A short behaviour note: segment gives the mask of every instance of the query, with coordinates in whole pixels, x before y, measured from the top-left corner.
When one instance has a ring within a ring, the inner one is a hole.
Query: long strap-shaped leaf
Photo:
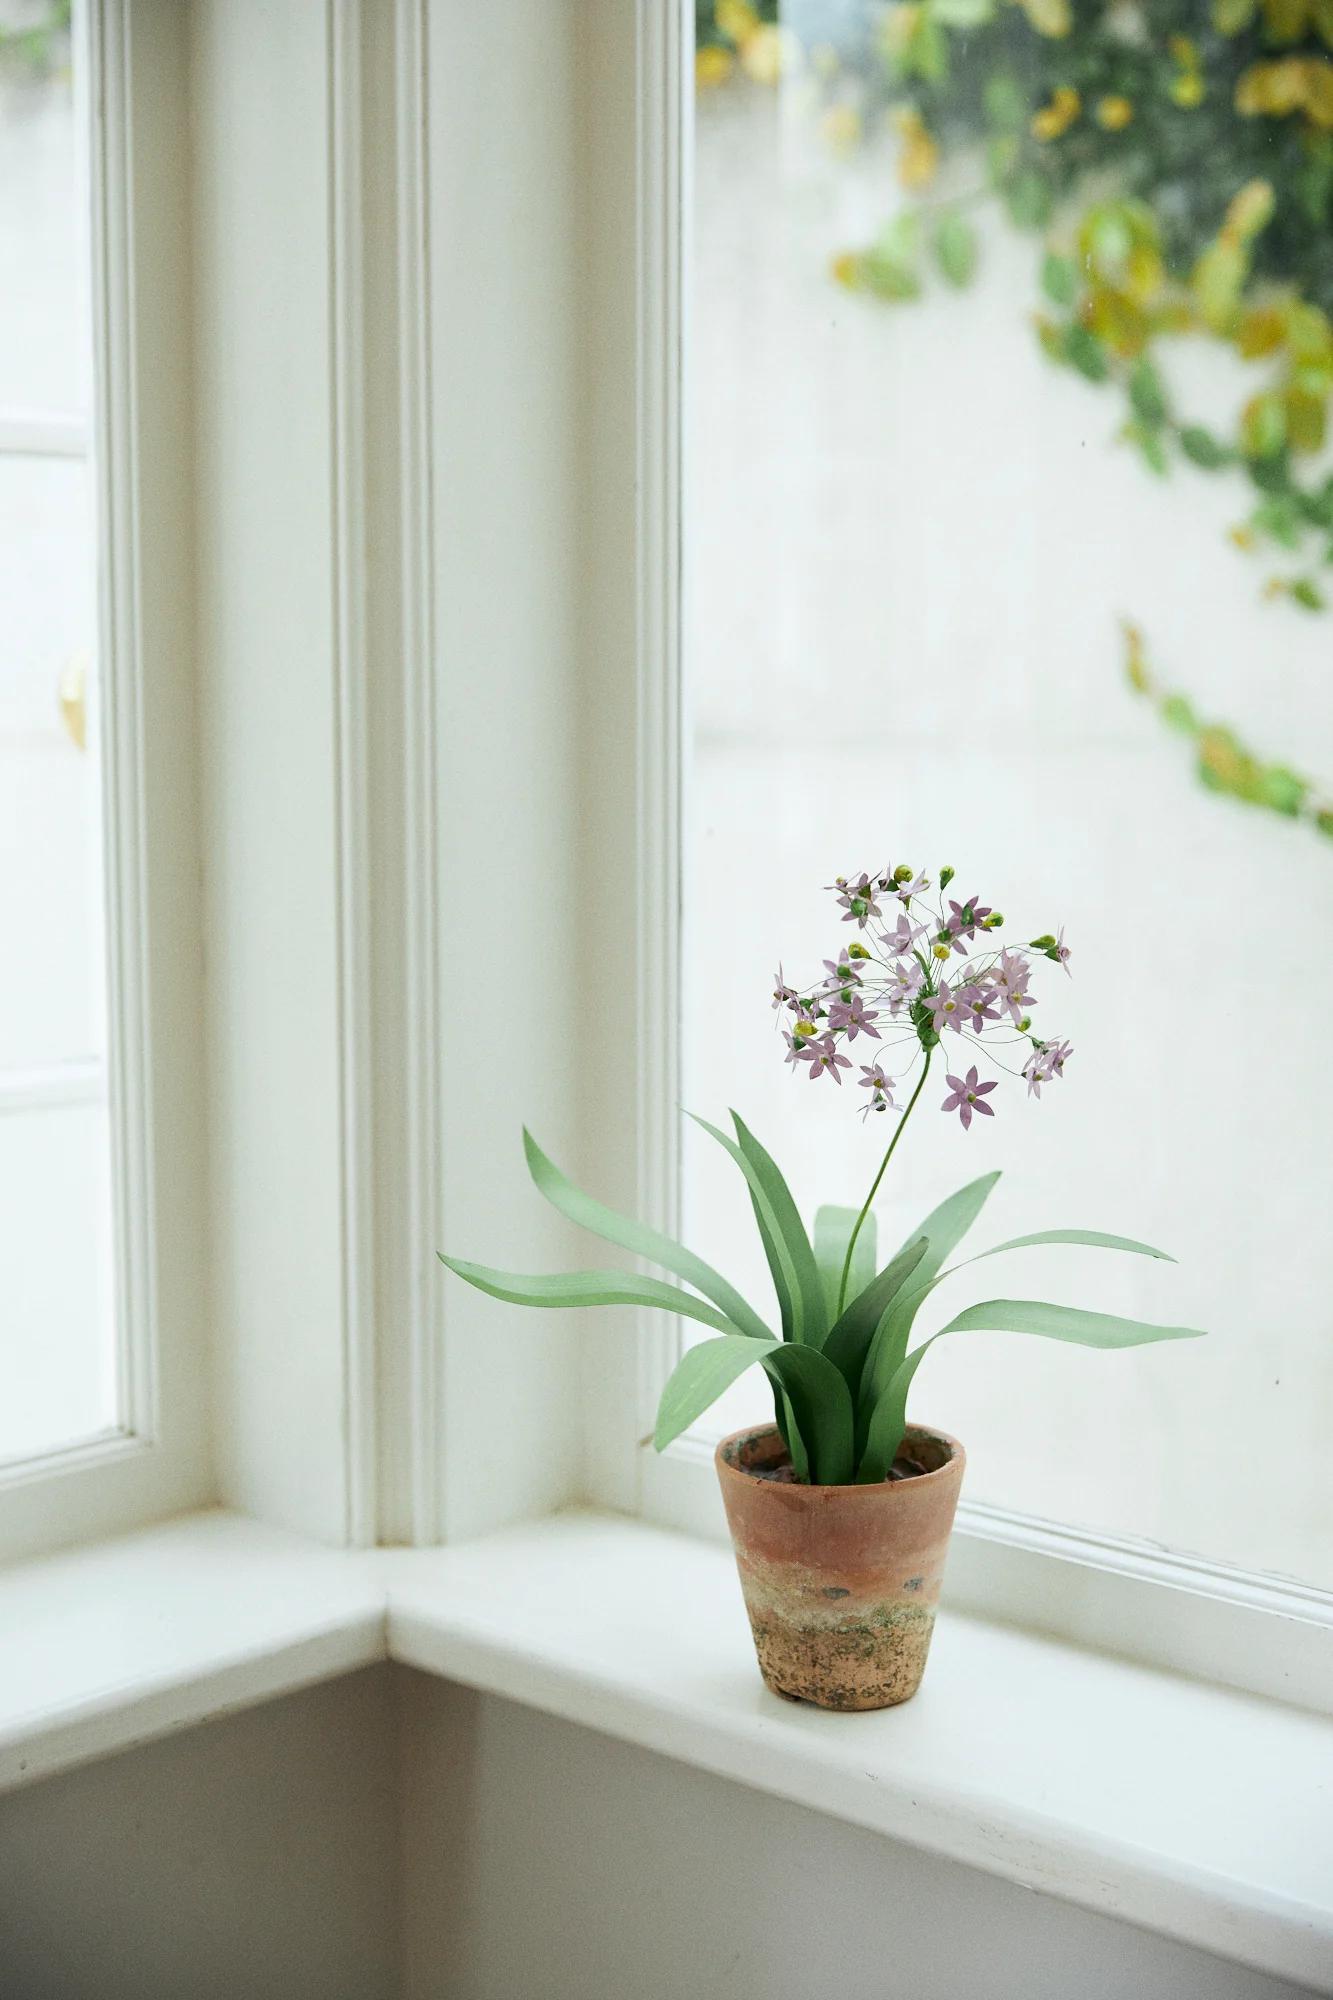
[[[868,1351],[858,1399],[858,1413],[873,1410],[905,1355],[915,1317],[927,1294],[955,1272],[993,1256],[1023,1248],[1050,1245],[1070,1245],[1106,1249],[1174,1262],[1170,1254],[1136,1240],[1093,1230],[1054,1229],[1010,1239],[936,1273],[923,1283],[918,1270],[916,1281],[882,1323]]]
[[[526,1306],[552,1308],[628,1304],[658,1307],[697,1321],[710,1328],[730,1335],[738,1331],[726,1316],[683,1290],[666,1282],[632,1272],[593,1270],[539,1274],[511,1273],[463,1261],[438,1253],[444,1264],[471,1285],[493,1297]]]
[[[790,1343],[758,1343],[735,1334],[701,1342],[687,1351],[668,1381],[659,1406],[653,1442],[659,1451],[682,1433],[748,1367],[758,1362],[785,1395],[805,1452],[809,1478],[820,1484],[847,1484],[854,1471],[852,1409],[846,1385],[838,1371],[814,1348]]]
[[[999,1171],[992,1171],[964,1186],[936,1207],[908,1237],[909,1243],[924,1235],[928,1247],[917,1274],[917,1284],[926,1283],[940,1271],[946,1259],[971,1226],[1000,1177]]]
[[[778,1219],[771,1196],[771,1183],[741,1145],[701,1116],[686,1114],[724,1148],[746,1178],[756,1222],[775,1286],[785,1341],[802,1342],[807,1339],[809,1322],[806,1311],[806,1290],[800,1281],[792,1246]]]
[[[861,1380],[867,1350],[885,1313],[892,1309],[905,1284],[914,1277],[927,1251],[926,1239],[921,1237],[904,1248],[846,1308],[827,1336],[822,1350],[844,1376],[850,1392],[855,1395]]]
[[[540,1193],[560,1212],[587,1231],[670,1270],[710,1298],[741,1332],[759,1339],[773,1339],[772,1331],[729,1281],[701,1258],[660,1231],[610,1209],[583,1192],[563,1175],[524,1127],[524,1147],[530,1174]]]
[[[843,1206],[822,1206],[816,1211],[813,1240],[814,1254],[820,1274],[829,1325],[837,1319],[837,1301],[848,1242],[859,1220],[860,1210]],[[856,1239],[849,1276],[849,1290],[853,1298],[873,1281],[876,1267],[876,1222],[873,1214],[867,1214]]]
[[[1099,1349],[1115,1349],[1170,1340],[1201,1337],[1204,1330],[1154,1324],[1037,1301],[992,1300],[968,1308],[908,1355],[896,1370],[874,1410],[857,1475],[859,1484],[886,1479],[905,1433],[907,1395],[918,1367],[933,1344],[951,1332],[974,1330],[1023,1332]]]
[[[800,1309],[802,1332],[791,1337],[816,1346],[821,1345],[829,1323],[818,1265],[797,1205],[777,1164],[734,1109],[730,1113],[743,1156],[759,1179],[777,1228],[786,1247],[791,1262]]]

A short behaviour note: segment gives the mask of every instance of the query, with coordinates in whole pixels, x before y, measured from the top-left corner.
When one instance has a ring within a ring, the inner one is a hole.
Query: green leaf
[[[687,1349],[665,1385],[659,1402],[653,1441],[659,1452],[685,1431],[749,1367],[758,1362],[762,1345],[743,1335],[730,1334],[700,1342]]]
[[[1169,460],[1158,428],[1133,419],[1124,428],[1123,435],[1125,440],[1135,445],[1151,471],[1157,476],[1165,476],[1169,470]]]
[[[749,1187],[753,1212],[769,1266],[779,1304],[784,1342],[804,1339],[805,1324],[803,1294],[797,1280],[796,1269],[759,1172],[735,1140],[696,1114],[686,1114],[720,1144],[741,1170]]]
[[[1044,255],[1041,268],[1041,287],[1047,298],[1059,308],[1068,309],[1073,305],[1078,295],[1079,284],[1077,267],[1072,259],[1048,250]]]
[[[721,1313],[677,1287],[660,1280],[630,1272],[595,1270],[541,1274],[512,1273],[454,1259],[441,1252],[440,1261],[475,1288],[506,1302],[541,1308],[567,1308],[598,1305],[632,1304],[666,1309],[724,1333],[737,1332],[730,1321]]]
[[[782,1239],[793,1272],[799,1331],[794,1330],[790,1338],[820,1346],[829,1323],[819,1269],[802,1219],[785,1180],[773,1159],[733,1109],[731,1115],[741,1153],[762,1187],[773,1222]]]
[[[750,1365],[762,1365],[785,1400],[794,1446],[799,1438],[800,1456],[793,1450],[793,1464],[799,1474],[821,1484],[850,1484],[854,1467],[851,1398],[840,1373],[815,1349],[770,1341],[762,1344],[742,1335],[728,1335],[690,1347],[673,1372],[660,1400],[653,1442],[659,1452],[691,1425]]]
[[[852,1483],[854,1470],[853,1415],[851,1396],[842,1375],[825,1356],[814,1347],[779,1343],[757,1349],[757,1358],[773,1380],[782,1384],[808,1457],[810,1481],[825,1485]]]
[[[1110,367],[1105,348],[1095,335],[1079,324],[1072,324],[1064,330],[1061,344],[1064,358],[1089,381],[1100,384],[1108,378]]]
[[[1110,1249],[1176,1263],[1170,1254],[1140,1241],[1098,1231],[1074,1229],[1056,1229],[1037,1232],[1008,1240],[979,1253],[972,1263],[1007,1251],[1050,1244],[1063,1244]]]
[[[887,1477],[905,1432],[907,1395],[918,1367],[935,1342],[951,1332],[974,1330],[1023,1332],[1094,1348],[1116,1349],[1176,1339],[1201,1337],[1204,1330],[1158,1325],[1036,1301],[992,1300],[966,1309],[902,1360],[875,1405],[857,1474],[858,1483],[870,1483]]]
[[[828,1322],[832,1324],[836,1318],[841,1276],[849,1239],[861,1211],[849,1207],[823,1206],[815,1213],[814,1254],[820,1273]],[[869,1284],[875,1275],[876,1225],[874,1215],[869,1213],[858,1235],[849,1277],[849,1291],[853,1298]]]
[[[995,1170],[960,1188],[929,1214],[916,1234],[925,1239],[926,1248],[915,1269],[913,1285],[895,1300],[877,1324],[866,1348],[857,1399],[859,1416],[874,1408],[906,1352],[916,1314],[949,1256],[973,1224],[1000,1176]]]
[[[913,1293],[933,1279],[942,1268],[946,1260],[974,1223],[1000,1176],[996,1169],[967,1184],[937,1206],[908,1240],[909,1244],[924,1235],[928,1247],[918,1267]]]
[[[1019,133],[1028,120],[1028,98],[1013,75],[998,70],[987,78],[983,93],[984,109],[989,122],[998,132]]]
[[[538,1191],[561,1213],[585,1230],[674,1272],[713,1301],[741,1332],[759,1339],[773,1339],[772,1331],[732,1285],[702,1259],[661,1232],[610,1209],[585,1194],[563,1175],[524,1127],[523,1140],[528,1167]]]
[[[857,1397],[868,1350],[885,1315],[895,1304],[907,1282],[917,1274],[928,1249],[926,1237],[904,1246],[884,1269],[847,1307],[826,1338],[822,1350],[845,1377],[851,1395]]]
[[[1116,1349],[1176,1339],[1204,1337],[1203,1330],[1184,1327],[1165,1326],[1038,1301],[1020,1300],[990,1300],[966,1309],[941,1329],[934,1339],[953,1331],[976,1330],[1022,1332],[1101,1349]]]
[[[1158,369],[1146,356],[1141,356],[1132,367],[1128,379],[1128,388],[1131,404],[1137,417],[1147,426],[1157,426],[1164,422],[1169,412],[1165,387]]]
[[[775,1403],[775,1413],[779,1431],[788,1450],[796,1477],[801,1483],[808,1483],[810,1478],[808,1455],[789,1399],[780,1385],[772,1383]]]
[[[1049,221],[1053,206],[1053,195],[1050,185],[1041,174],[1031,169],[1025,169],[1017,174],[1003,193],[1009,213],[1016,226],[1029,229],[1042,228]]]
[[[1179,442],[1186,457],[1202,469],[1209,470],[1221,469],[1232,461],[1234,454],[1202,426],[1192,425],[1183,427],[1179,433]]]
[[[975,232],[969,222],[959,212],[945,214],[937,227],[934,238],[934,252],[941,271],[950,284],[961,290],[969,284],[975,271],[977,259],[977,241]]]
[[[952,1273],[993,1256],[1022,1248],[1050,1245],[1071,1245],[1115,1250],[1172,1262],[1177,1261],[1167,1253],[1139,1241],[1093,1230],[1058,1229],[1036,1232],[997,1244],[914,1285],[879,1329],[867,1359],[866,1372],[858,1402],[858,1419],[864,1419],[877,1405],[893,1375],[904,1360],[913,1322],[927,1294]]]

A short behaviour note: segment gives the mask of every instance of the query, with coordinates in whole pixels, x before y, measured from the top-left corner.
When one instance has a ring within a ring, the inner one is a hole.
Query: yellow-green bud
[[[893,882],[901,884],[912,880],[914,871],[908,864],[901,864],[893,870]]]
[[[939,875],[939,887],[942,892],[954,878],[956,871],[951,867],[946,866],[941,869]]]
[[[816,1029],[814,1023],[806,1019],[798,1019],[793,1032],[796,1037],[807,1038],[816,1035]]]
[[[870,955],[866,947],[858,942],[854,942],[847,947],[847,954],[849,959],[857,959],[864,960],[868,959]]]
[[[993,911],[988,917],[984,919],[982,927],[987,930],[991,930],[1001,927],[1004,921],[1003,914]]]
[[[933,957],[938,960],[943,961],[947,961],[950,955],[950,948],[947,944],[936,943],[933,948]]]

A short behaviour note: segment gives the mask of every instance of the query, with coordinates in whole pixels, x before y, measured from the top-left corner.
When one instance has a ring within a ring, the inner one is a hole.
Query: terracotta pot
[[[760,1670],[767,1685],[782,1696],[840,1710],[870,1710],[902,1703],[916,1693],[924,1670],[965,1460],[963,1446],[944,1433],[910,1425],[900,1458],[923,1468],[913,1476],[869,1485],[819,1486],[792,1482],[785,1448],[775,1426],[737,1432],[718,1444],[716,1462]]]

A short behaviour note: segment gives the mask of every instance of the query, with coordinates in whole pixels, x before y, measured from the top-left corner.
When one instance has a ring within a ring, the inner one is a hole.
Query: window
[[[1330,1587],[1333,1527],[1323,1444],[1332,1417],[1333,1172],[1317,1075],[1333,845],[1333,708],[1327,675],[1329,481],[1319,454],[1333,374],[1330,171],[1318,116],[1279,116],[1271,73],[1284,60],[1317,87],[1332,65],[1314,29],[1270,48],[1261,24],[1174,33],[1161,10],[1023,4],[699,3],[687,186],[682,1037],[685,1103],[709,1114],[736,1103],[790,1173],[801,1205],[862,1199],[884,1142],[841,1091],[795,1083],[765,1025],[774,964],[817,967],[839,926],[820,885],[842,870],[948,863],[1030,935],[1067,923],[1076,978],[1048,980],[1043,1004],[1077,1050],[1064,1086],[1035,1105],[1009,1084],[998,1118],[963,1135],[928,1103],[879,1200],[882,1240],[895,1242],[943,1193],[994,1165],[1006,1173],[976,1233],[978,1245],[1038,1226],[1100,1225],[1163,1244],[1181,1267],[1111,1268],[1063,1251],[1012,1258],[1001,1289],[1206,1326],[1208,1342],[1112,1359],[1010,1339],[1000,1404],[994,1345],[946,1342],[921,1373],[913,1407],[966,1440],[971,1501]],[[692,1131],[682,1138],[687,1240],[758,1293],[768,1281],[729,1162]],[[747,1379],[722,1414],[728,1427],[766,1409]]]
[[[203,1360],[201,942],[192,601],[185,59],[187,11],[158,0],[0,0],[0,265],[14,310],[0,324],[0,703],[0,899],[7,948],[0,996],[0,1462],[0,1554],[11,1555],[122,1527],[207,1497],[209,1484]]]
[[[102,755],[94,499],[87,73],[83,42],[61,6],[8,4],[0,12],[0,260],[7,298],[23,305],[0,318],[0,597],[6,607],[0,673],[0,918],[7,947],[0,996],[0,1288],[0,1461],[30,1458],[116,1428],[121,1417],[113,1275],[106,991]]]

